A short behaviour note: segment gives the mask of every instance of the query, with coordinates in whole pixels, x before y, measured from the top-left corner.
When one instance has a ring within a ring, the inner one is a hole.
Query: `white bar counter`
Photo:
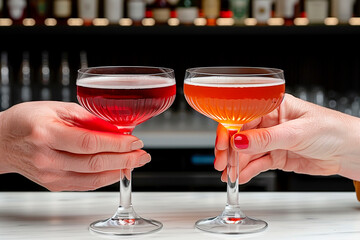
[[[240,200],[242,209],[248,216],[265,220],[269,225],[267,229],[261,233],[238,235],[225,235],[205,233],[194,228],[195,221],[201,218],[214,216],[220,213],[225,206],[226,198],[226,192],[211,193],[207,192],[172,192],[168,193],[146,192],[133,192],[133,204],[137,213],[143,217],[156,219],[164,224],[163,229],[155,233],[134,237],[116,237],[116,239],[194,239],[198,240],[223,239],[302,239],[331,240],[360,239],[360,203],[356,199],[355,192],[240,192]],[[88,231],[88,225],[93,221],[110,217],[116,210],[119,199],[119,193],[113,192],[88,192],[84,193],[66,192],[53,193],[49,192],[0,192],[0,240],[19,239],[44,239],[49,240],[106,239],[105,236],[94,235]]]

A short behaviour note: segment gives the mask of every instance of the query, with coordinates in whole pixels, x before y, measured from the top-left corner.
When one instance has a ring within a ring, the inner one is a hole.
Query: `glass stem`
[[[120,172],[120,201],[119,206],[124,209],[127,209],[132,207],[131,193],[132,189],[131,182],[132,184],[132,171],[129,169],[121,169]]]
[[[232,130],[228,130],[229,136],[229,145],[227,158],[227,203],[225,208],[221,216],[223,223],[228,224],[236,224],[243,219],[247,216],[242,212],[240,208],[239,197],[239,187],[238,183],[239,173],[239,156],[238,152],[234,150],[231,143],[233,135],[238,132],[238,130],[234,130],[230,129]]]
[[[135,219],[136,218],[136,214],[133,209],[132,204],[132,169],[121,169],[120,172],[120,197],[119,206],[117,211],[113,217],[113,219],[129,219],[124,221],[122,224],[133,224],[132,220],[129,223],[128,220]],[[120,128],[121,134],[131,135],[133,131],[124,131]]]
[[[229,136],[228,160],[227,165],[227,205],[229,206],[238,207],[239,205],[239,187],[238,183],[239,173],[239,159],[238,152],[233,150],[231,142],[232,140],[232,136],[239,131],[235,130],[228,130]]]

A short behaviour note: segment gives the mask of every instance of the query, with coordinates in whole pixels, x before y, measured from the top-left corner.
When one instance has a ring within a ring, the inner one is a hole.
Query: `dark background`
[[[15,105],[16,91],[19,87],[19,74],[23,53],[29,51],[31,67],[35,75],[41,64],[41,52],[49,51],[50,61],[52,90],[56,95],[61,57],[64,53],[68,54],[69,63],[71,68],[71,77],[72,101],[76,101],[76,71],[80,66],[80,52],[87,52],[88,66],[111,65],[144,65],[169,67],[175,70],[179,93],[171,110],[177,112],[183,100],[181,92],[185,70],[190,67],[207,66],[255,66],[280,68],[284,70],[288,92],[295,94],[300,87],[310,91],[315,87],[321,87],[325,93],[334,92],[339,96],[353,96],[358,94],[360,79],[360,27],[344,25],[334,26],[324,26],[281,26],[192,27],[188,26],[124,27],[115,26],[99,27],[74,27],[62,26],[50,27],[40,26],[30,27],[16,26],[0,28],[0,52],[6,51],[9,57],[11,84]],[[225,191],[225,185],[219,181],[220,173],[216,172],[211,163],[199,165],[192,163],[192,157],[197,154],[213,157],[212,147],[202,149],[182,148],[167,148],[149,149],[145,147],[155,160],[141,169],[137,169],[133,176],[133,191]],[[337,176],[323,177],[315,177],[278,171],[272,171],[260,175],[240,188],[244,191],[353,191],[352,181]],[[0,191],[29,191],[45,189],[17,174],[2,174],[0,178]],[[118,191],[118,183],[100,190]],[[34,76],[33,91],[39,86]]]

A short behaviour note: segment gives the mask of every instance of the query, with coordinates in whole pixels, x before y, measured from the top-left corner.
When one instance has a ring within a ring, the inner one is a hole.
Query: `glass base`
[[[89,226],[89,230],[95,233],[111,235],[135,235],[151,233],[155,232],[161,229],[164,225],[160,222],[155,220],[142,218],[135,213],[132,208],[126,210],[119,208],[117,212],[113,217],[106,220],[101,220],[94,222]]]
[[[268,225],[265,221],[260,220],[252,219],[248,217],[238,218],[219,216],[211,218],[204,219],[197,221],[195,225],[200,230],[212,233],[231,234],[237,234],[254,233],[262,231],[266,229]]]

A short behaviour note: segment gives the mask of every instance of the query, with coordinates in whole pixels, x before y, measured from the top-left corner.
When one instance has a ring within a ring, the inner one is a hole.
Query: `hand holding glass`
[[[176,92],[176,85],[173,70],[167,68],[149,67],[126,66],[122,67],[97,67],[78,70],[77,87],[77,97],[80,104],[89,111],[100,118],[110,122],[118,128],[119,134],[131,134],[136,126],[163,112],[170,107],[174,101]],[[162,224],[154,220],[141,218],[133,209],[131,201],[131,170],[123,168],[120,172],[120,203],[116,212],[111,218],[95,222],[90,225],[90,230],[99,233],[114,235],[127,235],[142,234],[156,231],[162,228]]]
[[[284,96],[285,88],[285,82],[283,72],[281,69],[245,67],[201,67],[186,70],[184,85],[184,92],[187,102],[198,112],[220,123],[228,130],[230,141],[232,136],[240,130],[244,124],[269,113],[279,106]],[[227,204],[222,214],[216,217],[200,220],[195,224],[198,229],[209,232],[234,234],[237,233],[248,233],[261,231],[267,227],[267,223],[261,220],[252,219],[248,217],[240,210],[239,199],[238,179],[239,175],[239,157],[237,152],[230,147],[227,156]]]

